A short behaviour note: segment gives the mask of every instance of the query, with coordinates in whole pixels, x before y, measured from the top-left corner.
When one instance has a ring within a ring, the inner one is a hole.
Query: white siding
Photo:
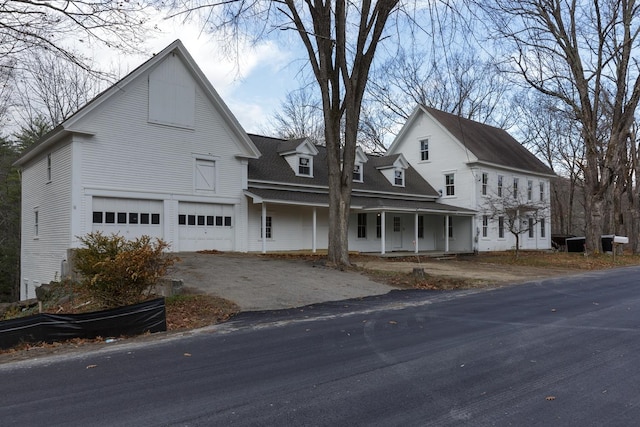
[[[23,187],[22,200],[22,208],[23,212],[21,246],[21,273],[22,281],[20,294],[22,299],[35,297],[35,284],[48,283],[56,278],[60,278],[62,261],[66,259],[66,249],[70,246],[71,234],[71,188],[72,176],[71,169],[72,147],[71,142],[59,145],[50,151],[52,164],[51,181],[47,179],[47,152],[33,161],[22,172]],[[35,235],[34,224],[34,213],[38,210],[38,236]]]

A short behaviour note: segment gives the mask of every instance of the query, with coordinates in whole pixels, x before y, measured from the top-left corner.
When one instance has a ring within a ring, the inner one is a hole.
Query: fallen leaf
[[[187,357],[191,357],[191,353],[184,353],[184,356]]]
[[[97,366],[96,364],[93,364],[86,366],[86,369],[96,368]]]
[[[393,325],[397,324],[397,322],[392,320],[388,322],[390,323],[388,324],[395,324]]]
[[[551,309],[551,312],[554,312],[558,311],[554,308],[555,309]]]
[[[552,401],[556,399],[556,397],[554,396],[547,396],[546,399],[548,401]]]

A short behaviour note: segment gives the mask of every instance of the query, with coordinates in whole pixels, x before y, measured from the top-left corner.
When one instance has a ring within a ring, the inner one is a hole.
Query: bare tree
[[[69,48],[71,39],[87,45],[97,43],[124,51],[138,51],[145,32],[148,16],[145,12],[148,6],[148,0],[128,1],[95,0],[39,1],[18,0],[0,2],[0,56],[3,67],[16,66],[16,60],[22,60],[27,54],[42,50],[52,52],[55,56],[77,64],[88,69],[85,59]]]
[[[340,0],[322,2],[313,0],[297,1],[292,0],[270,1],[221,1],[193,0],[178,3],[175,15],[197,15],[205,21],[205,29],[213,28],[224,32],[227,39],[237,41],[249,34],[264,36],[274,28],[297,34],[304,48],[321,97],[329,181],[329,219],[328,252],[329,263],[338,266],[349,265],[348,240],[348,222],[350,209],[353,169],[363,100],[370,70],[380,42],[392,35],[384,33],[387,23],[397,13],[399,0],[384,0],[355,2]]]
[[[24,62],[20,70],[16,70],[16,87],[19,94],[16,109],[26,124],[39,120],[45,119],[52,128],[69,117],[99,93],[106,80],[96,76],[74,63],[60,61],[55,55],[45,52],[44,54],[31,57]],[[85,64],[92,69],[97,69],[91,62]]]
[[[523,144],[546,163],[559,177],[552,180],[551,193],[553,205],[551,223],[554,230],[561,234],[584,234],[584,226],[577,218],[583,216],[578,214],[578,194],[582,194],[583,181],[584,149],[580,136],[579,125],[571,114],[563,109],[564,105],[554,98],[538,93],[529,99],[525,92],[519,95],[520,102],[518,105],[521,112],[517,115],[522,118],[519,127],[523,136]]]
[[[515,240],[515,252],[516,258],[519,254],[520,246],[520,236],[526,233],[532,235],[535,231],[535,227],[540,221],[548,216],[548,210],[545,203],[528,200],[521,194],[503,190],[502,196],[492,195],[487,198],[483,206],[483,210],[487,216],[495,221],[502,222],[501,226],[514,236]]]
[[[491,25],[492,33],[500,46],[504,47],[503,59],[508,71],[520,77],[526,84],[542,93],[557,99],[565,105],[580,125],[580,130],[585,149],[584,177],[586,204],[586,229],[587,247],[597,252],[601,249],[600,237],[604,232],[606,213],[613,198],[614,182],[621,173],[621,164],[640,97],[640,71],[638,62],[640,11],[635,0],[579,0],[571,2],[560,0],[508,0],[472,1],[473,5],[484,12],[484,17]]]
[[[466,47],[457,52],[442,51],[434,52],[413,45],[407,49],[402,49],[399,54],[388,60],[376,70],[368,90],[368,97],[383,107],[379,109],[392,121],[398,124],[404,123],[411,114],[417,104],[431,107],[452,113],[462,117],[504,128],[510,127],[515,121],[513,116],[514,110],[510,108],[509,87],[496,65],[490,60],[482,59],[474,49]]]
[[[323,143],[324,133],[321,103],[313,94],[309,87],[304,87],[287,94],[278,111],[273,115],[271,126],[280,138],[291,139],[307,137],[315,144]]]

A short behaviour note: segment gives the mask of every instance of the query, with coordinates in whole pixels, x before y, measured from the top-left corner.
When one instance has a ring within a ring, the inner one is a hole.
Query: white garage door
[[[117,233],[128,239],[133,239],[145,235],[157,238],[163,238],[162,216],[163,206],[163,201],[149,200],[108,198],[94,197],[92,202],[93,212],[93,231],[100,231],[106,234]]]
[[[180,251],[216,250],[225,251],[229,251],[234,249],[234,233],[233,229],[234,225],[233,206],[227,205],[181,202],[179,206],[178,224],[179,242]]]

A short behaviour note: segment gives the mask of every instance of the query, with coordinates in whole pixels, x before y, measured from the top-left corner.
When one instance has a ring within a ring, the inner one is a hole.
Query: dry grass
[[[580,270],[598,270],[625,266],[640,265],[640,256],[628,254],[612,256],[611,254],[591,254],[586,256],[582,253],[549,252],[527,251],[521,251],[517,258],[513,252],[501,252],[485,253],[472,257],[466,257],[461,259],[478,262],[499,264],[506,265],[514,265],[534,267],[549,267]]]

